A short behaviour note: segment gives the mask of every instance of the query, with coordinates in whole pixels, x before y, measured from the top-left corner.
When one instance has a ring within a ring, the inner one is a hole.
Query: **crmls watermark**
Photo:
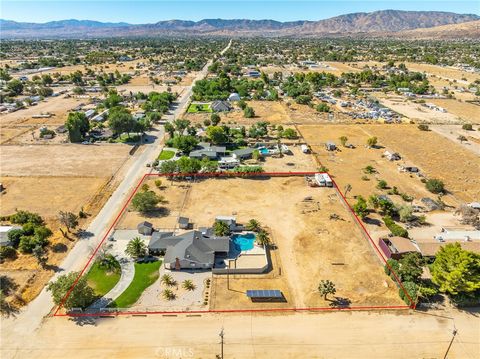
[[[160,347],[155,350],[156,357],[161,358],[167,359],[178,358],[193,358],[194,356],[194,351],[192,348],[188,347]]]

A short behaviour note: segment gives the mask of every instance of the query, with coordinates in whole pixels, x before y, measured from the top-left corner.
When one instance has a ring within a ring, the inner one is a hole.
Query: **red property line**
[[[132,315],[136,314],[140,315],[149,314],[191,314],[214,313],[231,313],[254,312],[272,312],[319,311],[366,310],[391,309],[389,310],[415,308],[415,304],[403,286],[399,278],[381,254],[368,232],[350,206],[336,183],[333,179],[334,187],[340,195],[355,218],[382,259],[392,272],[397,282],[405,293],[410,301],[411,305],[391,306],[367,306],[345,307],[323,307],[301,308],[288,308],[254,309],[209,310],[199,311],[140,311],[112,312],[80,313],[59,313],[78,282],[85,272],[114,227],[118,222],[146,177],[152,176],[163,177],[240,177],[287,176],[299,176],[312,175],[323,172],[305,171],[307,172],[274,172],[252,173],[233,173],[229,172],[201,173],[176,174],[172,173],[164,174],[158,174],[148,173],[144,174],[128,198],[113,222],[85,265],[68,291],[61,301],[54,313],[53,316],[58,317],[64,316],[75,317],[92,317],[110,315]]]

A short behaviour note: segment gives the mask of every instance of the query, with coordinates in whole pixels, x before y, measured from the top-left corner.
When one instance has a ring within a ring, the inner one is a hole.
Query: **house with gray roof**
[[[195,230],[176,235],[158,232],[154,232],[148,246],[149,250],[152,254],[164,252],[164,268],[177,270],[186,269],[213,269],[215,262],[215,257],[221,255],[226,256],[230,249],[230,237],[224,237],[208,236],[200,231]]]
[[[241,148],[243,149],[239,149],[232,151],[232,157],[239,160],[248,159],[252,158],[254,150],[256,149],[250,148]]]
[[[231,110],[232,108],[232,107],[229,102],[225,101],[218,100],[212,102],[210,108],[215,112],[227,112]]]
[[[211,144],[202,142],[198,144],[196,149],[190,152],[189,157],[191,158],[200,159],[207,158],[211,160],[219,159],[221,156],[225,155],[226,151],[226,147],[222,146],[212,146]]]

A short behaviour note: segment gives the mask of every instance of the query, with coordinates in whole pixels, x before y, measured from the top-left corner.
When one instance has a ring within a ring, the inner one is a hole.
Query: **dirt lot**
[[[444,108],[451,114],[459,117],[465,122],[475,124],[480,124],[480,106],[476,105],[472,103],[465,102],[452,99],[435,99],[427,101]]]
[[[475,154],[480,155],[480,133],[478,130],[480,126],[473,126],[474,131],[463,130],[460,125],[439,125],[437,126],[430,126],[431,130],[441,135]],[[468,141],[463,141],[461,144],[458,138],[460,135],[466,137]]]
[[[429,74],[433,74],[441,78],[451,81],[456,80],[459,85],[465,85],[474,81],[479,78],[479,75],[474,73],[463,71],[459,69],[451,67],[446,67],[435,65],[415,63],[411,63],[407,62],[406,64],[407,68],[411,71],[426,72]],[[461,80],[461,79],[466,77],[467,81]]]
[[[290,178],[226,179],[205,179],[186,187],[181,183],[168,184],[160,191],[168,201],[166,215],[146,219],[159,228],[172,228],[180,214],[190,218],[196,227],[212,225],[216,215],[235,215],[239,223],[245,223],[252,218],[259,220],[269,231],[277,250],[272,251],[273,271],[261,276],[239,276],[230,278],[230,291],[226,287],[226,277],[216,276],[212,285],[212,298],[211,307],[216,309],[273,307],[271,304],[254,304],[247,300],[244,293],[246,289],[270,289],[277,288],[283,291],[288,302],[274,305],[281,307],[309,307],[328,306],[332,302],[323,300],[316,291],[319,279],[329,279],[336,283],[338,299],[351,301],[351,305],[389,305],[401,304],[395,285],[384,273],[380,262],[344,207],[333,189],[312,188],[307,186],[303,177]],[[121,228],[133,228],[143,219],[133,212],[128,212],[119,224]],[[337,221],[328,219],[331,213],[337,213],[342,219]],[[312,200],[303,200],[310,195]]]
[[[392,151],[399,152],[402,157],[402,162],[412,163],[420,168],[427,177],[438,178],[443,180],[448,190],[456,197],[446,196],[444,200],[454,205],[462,201],[472,201],[480,196],[480,182],[477,178],[480,171],[480,161],[478,157],[469,151],[432,131],[426,132],[418,130],[415,125],[330,125],[326,126],[298,126],[299,130],[317,153],[320,160],[329,169],[342,189],[347,184],[352,185],[352,195],[360,194],[366,196],[379,191],[375,187],[378,179],[385,179],[390,186],[397,186],[400,191],[419,198],[427,196],[434,197],[431,193],[427,192],[424,186],[416,176],[398,172],[396,163],[390,162],[381,157],[385,149],[369,149],[365,147],[366,141],[370,136],[377,136],[381,145]],[[327,152],[324,147],[325,141],[333,141],[339,144],[338,138],[344,135],[348,137],[348,142],[356,145],[355,149],[340,148],[339,152]],[[377,174],[367,176],[369,180],[361,180],[364,175],[362,168],[370,164],[378,170]]]
[[[129,145],[113,144],[89,145],[67,144],[60,145],[50,145],[46,146],[34,145],[29,146],[11,145],[3,146],[0,155],[0,160],[2,164],[2,176],[69,176],[92,177],[110,177],[116,170],[128,157],[128,153],[131,148]]]

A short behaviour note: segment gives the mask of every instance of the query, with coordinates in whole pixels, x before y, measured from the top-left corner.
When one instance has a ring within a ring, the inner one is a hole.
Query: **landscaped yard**
[[[175,152],[171,150],[162,150],[158,158],[158,160],[170,160],[175,154]]]
[[[159,275],[159,268],[163,261],[157,261],[149,263],[135,263],[135,274],[133,279],[131,283],[123,293],[114,301],[110,305],[110,307],[127,308],[134,304],[140,297],[144,290],[154,283],[158,279]]]
[[[190,105],[187,111],[189,113],[208,112],[213,112],[211,108],[210,104],[190,104]]]
[[[132,143],[139,142],[140,140],[140,136],[137,134],[130,134],[124,133],[114,140],[114,142],[121,143]]]
[[[104,267],[100,266],[100,262],[95,262],[89,271],[86,276],[88,283],[94,290],[96,296],[101,297],[108,293],[118,282],[120,278],[121,272],[119,268],[117,271],[109,271]]]

